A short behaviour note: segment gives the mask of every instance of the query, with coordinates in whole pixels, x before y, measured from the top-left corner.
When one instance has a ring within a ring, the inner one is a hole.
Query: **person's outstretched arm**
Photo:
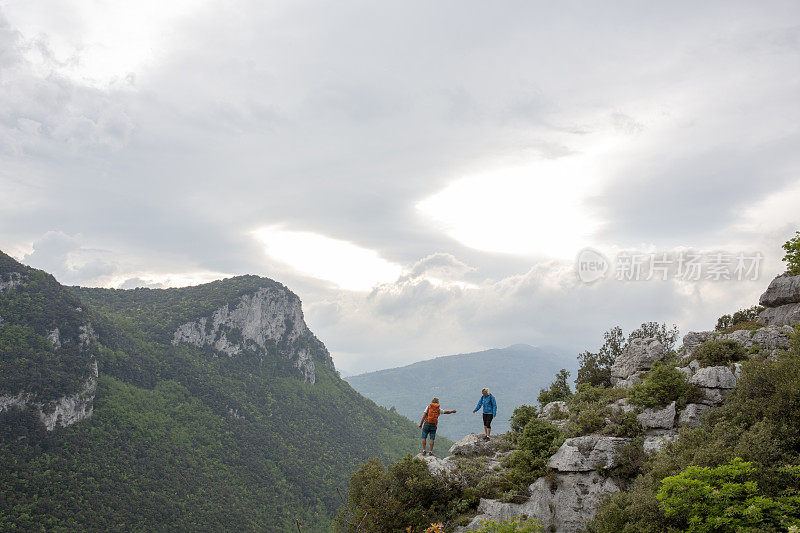
[[[483,403],[484,399],[484,398],[482,395],[478,402],[476,407],[473,411],[473,413],[477,412],[481,407]]]
[[[453,414],[457,412],[456,410],[445,410],[447,411],[442,411],[442,414]]]

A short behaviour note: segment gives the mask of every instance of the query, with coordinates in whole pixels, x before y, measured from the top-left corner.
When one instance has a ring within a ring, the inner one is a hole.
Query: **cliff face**
[[[315,358],[330,369],[335,368],[326,348],[309,330],[304,321],[300,300],[291,293],[277,289],[260,288],[255,293],[242,295],[233,306],[227,304],[215,310],[212,315],[182,324],[174,332],[172,344],[177,345],[183,342],[200,347],[210,347],[219,353],[231,357],[239,356],[248,351],[253,351],[257,357],[263,358],[270,352],[290,362],[304,381],[312,383],[316,381]]]
[[[91,316],[67,290],[46,273],[24,266],[0,251],[0,361],[3,378],[0,382],[0,413],[12,409],[34,409],[47,431],[68,426],[92,415],[97,384],[97,337],[92,326]]]

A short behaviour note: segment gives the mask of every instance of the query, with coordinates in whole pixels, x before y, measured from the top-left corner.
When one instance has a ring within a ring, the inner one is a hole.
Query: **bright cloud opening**
[[[137,2],[82,2],[68,1],[55,6],[49,3],[16,2],[4,7],[4,12],[27,39],[43,35],[53,58],[36,56],[41,51],[36,47],[30,47],[27,58],[35,64],[45,62],[43,74],[55,67],[60,74],[82,84],[102,88],[115,81],[124,79],[128,74],[137,72],[146,65],[159,59],[177,23],[197,12],[208,3],[204,0],[174,0],[167,2],[156,0],[141,0]]]
[[[592,164],[593,158],[582,156],[540,161],[526,166],[510,167],[466,177],[451,184],[441,191],[419,202],[416,209],[440,225],[450,236],[468,247],[485,251],[526,255],[541,254],[552,257],[565,258],[573,257],[580,248],[587,245],[590,237],[599,228],[599,222],[587,209],[584,201],[594,193],[599,179],[598,168]]]
[[[379,284],[394,281],[403,273],[401,266],[381,258],[377,252],[356,245],[350,242],[331,238],[315,233],[284,230],[278,226],[272,226],[257,229],[251,233],[264,245],[266,253],[273,258],[287,264],[300,273],[319,279],[329,281],[346,290],[367,291]]]

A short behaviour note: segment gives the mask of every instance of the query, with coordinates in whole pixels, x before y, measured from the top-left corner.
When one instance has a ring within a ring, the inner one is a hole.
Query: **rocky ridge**
[[[741,364],[702,367],[692,356],[693,351],[704,342],[714,339],[727,339],[737,342],[750,352],[772,360],[789,345],[792,328],[786,323],[764,320],[767,326],[754,330],[740,330],[729,333],[710,331],[687,333],[676,355],[670,355],[657,339],[633,339],[615,362],[612,369],[612,382],[616,387],[627,389],[639,382],[657,361],[670,360],[685,377],[687,382],[696,386],[700,392],[699,399],[679,409],[675,401],[662,408],[640,409],[623,398],[606,406],[611,409],[634,414],[644,429],[643,451],[650,455],[658,453],[666,446],[679,438],[679,427],[699,425],[702,416],[715,406],[720,405],[736,386],[741,370]],[[485,519],[499,521],[517,517],[537,518],[547,531],[572,532],[580,530],[606,496],[623,489],[626,480],[616,477],[608,471],[618,465],[618,452],[633,439],[595,434],[568,437],[548,462],[548,474],[537,479],[528,487],[531,496],[520,504],[481,498],[475,518],[459,531],[478,530]],[[444,459],[424,457],[432,474],[458,479],[458,457],[484,457],[487,474],[502,467],[505,437],[500,435],[488,443],[473,433],[456,443],[450,450],[453,455]],[[775,279],[761,300],[761,305],[770,304],[760,318],[769,310],[800,305],[800,276],[789,278],[782,276]],[[539,416],[564,429],[570,409],[566,402],[551,402],[543,407]],[[787,311],[781,310],[779,314],[785,318]]]

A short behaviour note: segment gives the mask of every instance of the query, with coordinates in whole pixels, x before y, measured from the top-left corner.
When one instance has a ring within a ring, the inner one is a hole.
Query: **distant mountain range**
[[[294,531],[300,519],[303,532],[328,531],[352,472],[368,458],[395,459],[418,450],[420,433],[415,424],[361,396],[337,375],[327,349],[306,326],[299,298],[281,283],[256,276],[240,276],[188,288],[116,290],[62,286],[48,273],[25,266],[0,251],[0,531]]]
[[[481,416],[472,413],[484,387],[488,387],[495,396],[499,407],[496,421],[492,425],[494,432],[506,432],[509,428],[509,419],[515,407],[524,404],[534,404],[540,389],[550,384],[556,372],[563,367],[573,371],[575,356],[558,349],[532,347],[523,343],[500,349],[492,349],[474,353],[445,356],[401,367],[352,376],[345,378],[354,389],[386,408],[393,408],[416,423],[433,396],[439,396],[443,409],[457,409],[458,413],[440,418],[439,433],[453,439],[459,439],[469,432],[482,432]]]

